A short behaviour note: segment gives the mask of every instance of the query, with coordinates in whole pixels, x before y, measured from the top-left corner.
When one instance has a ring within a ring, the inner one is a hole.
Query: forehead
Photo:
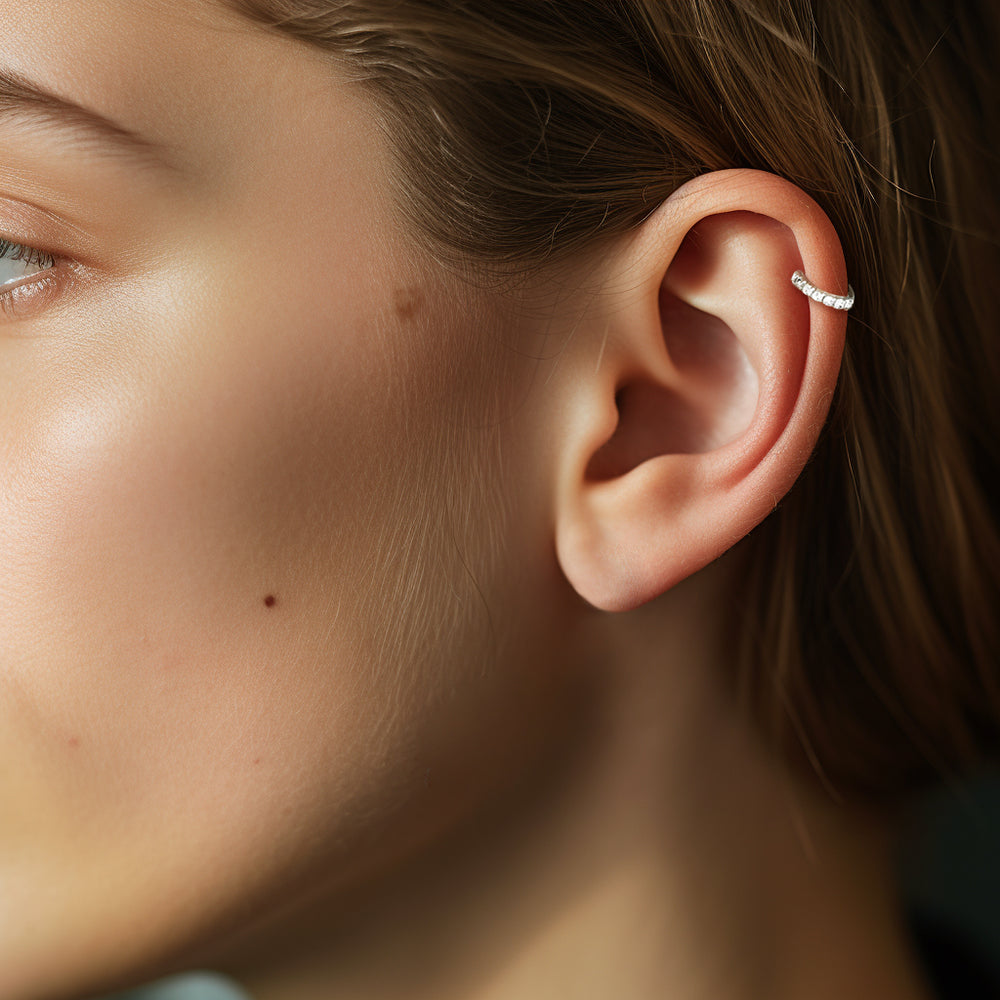
[[[0,67],[57,95],[87,107],[132,131],[168,146],[225,148],[258,126],[262,118],[288,113],[305,96],[332,84],[331,59],[301,44],[267,31],[235,12],[228,3],[215,0],[59,0],[22,0],[18,4],[0,6]]]
[[[250,22],[235,15],[228,5],[212,0],[61,0],[56,5],[46,0],[24,0],[17,4],[0,6],[0,52],[8,66],[48,55],[67,83],[86,89],[98,74],[109,88],[125,88],[146,76],[173,67],[173,76],[179,79],[201,57],[216,49],[223,56],[228,48],[227,36],[252,34]]]

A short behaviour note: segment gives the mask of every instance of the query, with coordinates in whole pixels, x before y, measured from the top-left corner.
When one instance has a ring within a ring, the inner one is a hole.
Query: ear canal
[[[699,454],[719,449],[740,437],[750,426],[759,395],[759,379],[742,343],[725,321],[682,300],[664,287],[660,294],[660,316],[670,373],[665,380],[656,381],[639,375],[619,387],[615,398],[619,419],[612,437],[595,453],[587,469],[587,477],[593,481],[618,477],[659,454]]]

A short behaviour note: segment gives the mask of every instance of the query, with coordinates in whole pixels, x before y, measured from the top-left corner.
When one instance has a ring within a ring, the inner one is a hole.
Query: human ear
[[[580,596],[599,609],[621,612],[645,603],[720,556],[773,511],[805,466],[824,423],[838,375],[847,321],[846,312],[811,300],[791,283],[793,272],[801,269],[815,286],[839,294],[848,289],[844,257],[835,229],[821,208],[795,185],[774,175],[750,170],[727,170],[700,176],[679,189],[643,225],[633,240],[616,247],[599,308],[587,315],[573,336],[591,341],[590,359],[580,366],[568,399],[557,476],[555,523],[557,555],[562,572]]]

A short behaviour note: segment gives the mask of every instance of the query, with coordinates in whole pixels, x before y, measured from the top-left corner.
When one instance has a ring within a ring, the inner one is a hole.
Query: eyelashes
[[[54,256],[44,251],[0,238],[0,313],[10,319],[22,319],[34,314],[35,310],[47,304],[57,292],[60,283],[55,272],[63,270]]]
[[[0,290],[12,283],[54,267],[56,262],[51,255],[37,249],[0,238]]]

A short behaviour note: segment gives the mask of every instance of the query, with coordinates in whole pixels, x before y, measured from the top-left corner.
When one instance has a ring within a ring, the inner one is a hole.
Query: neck
[[[721,676],[718,663],[688,650],[683,669],[674,669],[657,642],[630,650],[633,665],[652,658],[611,706],[590,754],[574,759],[558,777],[551,774],[460,834],[354,907],[339,905],[337,919],[325,919],[321,907],[306,916],[281,954],[237,972],[255,1000],[544,1000],[556,997],[644,1000],[664,997],[751,1000],[929,999],[905,936],[894,886],[891,829],[885,822],[828,800],[817,788],[796,780],[765,752],[710,679]]]

